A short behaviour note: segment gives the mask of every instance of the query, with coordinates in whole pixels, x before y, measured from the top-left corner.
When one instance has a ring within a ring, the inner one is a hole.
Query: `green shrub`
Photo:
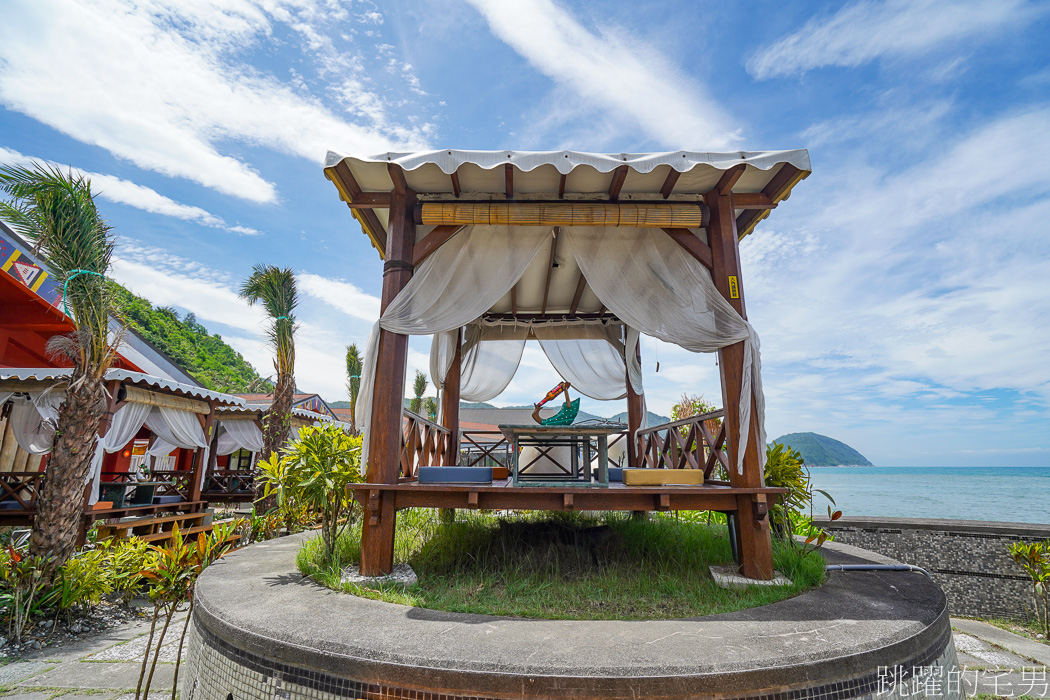
[[[1012,557],[1025,571],[1032,581],[1035,604],[1036,618],[1042,623],[1044,638],[1050,639],[1050,539],[1049,541],[1028,543],[1022,542],[1015,543],[1010,546],[1009,552]]]
[[[59,570],[55,585],[58,592],[55,603],[59,611],[67,613],[75,606],[85,608],[91,604],[98,604],[104,595],[114,591],[114,581],[112,569],[108,565],[107,551],[102,548],[84,550],[67,560]]]

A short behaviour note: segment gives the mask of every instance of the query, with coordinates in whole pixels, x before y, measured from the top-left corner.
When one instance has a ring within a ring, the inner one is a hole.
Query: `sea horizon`
[[[968,520],[1003,523],[1050,524],[1050,510],[1047,506],[1050,494],[1050,466],[837,466],[833,467],[809,467],[812,488],[826,490],[836,500],[833,509],[841,510],[844,516],[924,518]],[[823,514],[830,503],[817,493],[814,499],[814,514]]]

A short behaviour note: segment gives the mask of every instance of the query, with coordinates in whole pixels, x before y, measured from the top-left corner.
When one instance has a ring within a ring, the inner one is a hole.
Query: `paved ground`
[[[71,644],[54,651],[44,650],[33,657],[0,666],[0,693],[4,699],[35,700],[90,698],[94,700],[133,700],[149,622],[140,622],[132,625]],[[982,622],[953,618],[952,623],[960,664],[965,667],[959,680],[969,696],[979,693],[1006,697],[1050,697],[1050,647]],[[162,649],[153,683],[156,698],[170,697],[179,634],[169,630],[170,642]],[[176,615],[171,627],[181,632],[182,615]]]
[[[145,620],[54,649],[45,649],[24,660],[12,661],[0,667],[0,696],[22,700],[47,700],[54,697],[100,700],[133,700],[150,624]],[[177,649],[185,614],[177,614],[172,621],[165,644],[161,650],[151,688],[151,697],[170,698]]]

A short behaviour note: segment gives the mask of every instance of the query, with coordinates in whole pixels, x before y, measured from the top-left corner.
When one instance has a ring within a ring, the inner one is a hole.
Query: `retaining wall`
[[[1008,554],[1009,546],[1014,542],[1050,539],[1050,525],[1018,523],[996,523],[960,520],[850,517],[844,517],[829,526],[827,522],[817,522],[835,536],[836,541],[879,553],[897,560],[926,568],[946,594],[950,612],[955,615],[1023,619],[1033,615],[1034,598],[1030,579]]]

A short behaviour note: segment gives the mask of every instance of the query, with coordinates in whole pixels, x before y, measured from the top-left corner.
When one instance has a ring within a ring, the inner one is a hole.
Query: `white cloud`
[[[230,149],[230,145],[267,147],[320,162],[328,148],[362,153],[421,144],[420,132],[391,122],[362,126],[341,120],[314,96],[243,63],[239,58],[275,33],[275,23],[286,22],[306,37],[314,23],[345,15],[345,9],[307,1],[266,3],[264,10],[249,0],[229,0],[223,4],[159,0],[137,3],[115,0],[72,4],[51,0],[21,0],[6,8],[0,28],[0,102],[84,142],[101,147],[141,167],[171,176],[186,178],[225,193],[261,203],[277,200],[276,187]]]
[[[364,292],[358,287],[346,281],[329,279],[312,273],[298,273],[297,278],[298,287],[301,292],[318,299],[352,317],[373,323],[380,317],[380,299]]]
[[[68,165],[49,163],[64,170],[71,169],[81,173],[90,180],[93,193],[98,197],[153,213],[190,221],[209,227],[219,228],[243,235],[262,235],[257,229],[241,226],[230,226],[221,218],[199,207],[183,204],[161,194],[150,188],[110,175],[76,169]],[[8,148],[0,147],[0,163],[8,165],[29,165],[34,162],[47,162],[40,159],[29,157]]]
[[[552,0],[524,0],[512,3],[501,0],[467,0],[482,13],[494,33],[543,73],[578,96],[581,108],[630,121],[632,129],[640,128],[656,143],[677,147],[724,149],[736,144],[738,136],[729,119],[704,87],[689,77],[662,54],[619,29],[606,26],[596,33],[585,28],[569,13]]]
[[[747,66],[749,73],[759,79],[798,74],[824,66],[858,66],[882,56],[898,57],[921,54],[954,41],[968,40],[972,43],[1002,30],[1009,30],[1041,10],[1025,0],[969,0],[965,2],[943,2],[939,0],[863,0],[844,7],[831,16],[813,18],[796,32],[760,51],[749,60]]]
[[[1033,444],[1045,444],[1045,437],[1018,427],[1026,402],[1045,410],[1050,403],[1050,368],[1043,357],[1050,344],[1050,296],[1045,292],[1050,274],[1050,243],[1044,235],[1050,214],[1050,143],[1029,135],[1050,131],[1050,107],[1010,113],[930,147],[908,167],[881,164],[882,145],[898,128],[891,120],[867,133],[870,146],[851,152],[805,182],[742,247],[749,315],[763,341],[770,436],[797,430],[827,431],[885,462],[915,464],[917,445],[941,454],[956,454],[960,435],[976,432],[989,442],[992,433],[1027,435]]]

